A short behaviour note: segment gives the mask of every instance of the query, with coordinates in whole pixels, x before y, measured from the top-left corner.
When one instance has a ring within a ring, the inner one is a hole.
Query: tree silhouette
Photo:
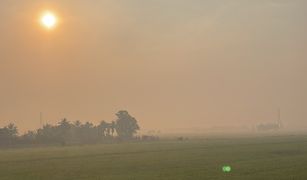
[[[113,138],[114,136],[114,135],[116,124],[113,120],[110,124],[111,134]]]
[[[18,134],[17,126],[15,124],[11,123],[10,123],[6,128],[8,132],[9,137],[14,138],[16,138]]]
[[[127,140],[132,139],[136,132],[140,129],[138,124],[135,118],[129,115],[128,111],[119,111],[116,114],[117,118],[116,121],[112,121],[109,123],[105,121],[102,121],[96,126],[90,122],[83,123],[80,121],[76,121],[73,123],[71,123],[65,118],[55,125],[47,124],[40,128],[34,131],[30,131],[18,137],[18,129],[14,124],[10,124],[0,129],[0,145],[6,146],[20,143],[23,144],[63,144],[61,145],[70,144],[83,144],[103,142],[114,142],[118,140]]]
[[[8,124],[10,125],[5,126],[5,127],[0,129],[0,144],[7,145],[8,145],[12,144],[15,139],[17,138],[18,132],[17,127],[12,123]]]
[[[97,127],[99,132],[99,136],[100,135],[104,137],[106,136],[106,132],[108,127],[108,123],[104,121],[101,121],[99,125]]]
[[[67,141],[71,140],[72,136],[72,130],[71,132],[72,127],[72,123],[71,125],[70,123],[65,117],[63,120],[59,122],[59,124],[56,128],[58,138],[60,139],[62,143],[66,143]]]
[[[21,138],[21,142],[24,143],[33,143],[36,139],[37,134],[33,131],[28,131],[28,132],[22,135]]]
[[[140,129],[136,119],[134,117],[130,116],[128,112],[124,110],[122,110],[117,113],[116,114],[117,117],[116,124],[115,128],[118,135],[121,139],[129,139],[133,138],[133,135]]]

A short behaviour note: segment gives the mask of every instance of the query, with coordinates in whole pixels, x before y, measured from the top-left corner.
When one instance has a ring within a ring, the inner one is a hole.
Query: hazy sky
[[[72,120],[91,121],[97,123],[102,120],[115,120],[114,112],[125,109],[135,116],[143,129],[205,128],[215,125],[250,125],[260,122],[275,121],[277,108],[281,107],[283,122],[289,127],[307,127],[307,19],[307,1],[302,0],[145,0],[54,0],[50,1],[34,0],[0,0],[0,126],[14,122],[23,130],[37,128],[39,124],[39,112],[43,112],[45,122],[54,123],[64,116]],[[61,19],[60,25],[52,31],[48,32],[37,23],[38,16],[45,8],[55,11]]]

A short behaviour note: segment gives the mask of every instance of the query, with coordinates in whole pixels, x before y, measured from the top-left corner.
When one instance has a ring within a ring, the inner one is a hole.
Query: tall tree
[[[12,123],[11,123],[5,127],[0,129],[0,144],[4,145],[8,145],[13,143],[17,138],[18,132],[17,127]]]
[[[129,139],[133,138],[134,134],[140,129],[136,119],[130,115],[127,111],[123,110],[122,110],[116,113],[117,118],[116,123],[116,124],[115,128],[118,135],[121,139]]]
[[[58,138],[62,141],[60,142],[65,144],[68,141],[72,139],[72,125],[65,117],[63,120],[59,122],[57,128],[56,126],[57,134]]]
[[[16,138],[18,134],[17,126],[15,124],[11,123],[7,126],[6,127],[6,128],[8,132],[10,137],[12,138]]]

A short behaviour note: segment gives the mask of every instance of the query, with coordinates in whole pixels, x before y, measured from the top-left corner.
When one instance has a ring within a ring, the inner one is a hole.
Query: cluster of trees
[[[70,122],[65,118],[56,125],[45,124],[42,128],[33,131],[29,131],[24,134],[19,136],[17,128],[14,124],[10,124],[0,129],[0,145],[29,144],[68,144],[76,144],[106,142],[119,141],[135,139],[135,135],[140,128],[138,124],[136,119],[130,115],[127,111],[120,111],[116,113],[117,119],[109,123],[105,121],[101,121],[97,126],[89,122],[81,123],[80,121]]]
[[[12,123],[10,124],[9,125],[2,128],[0,128],[0,145],[10,145],[14,143],[16,141],[18,133],[17,127],[13,124]]]

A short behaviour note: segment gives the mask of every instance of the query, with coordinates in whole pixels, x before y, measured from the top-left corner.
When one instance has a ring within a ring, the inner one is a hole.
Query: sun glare
[[[41,17],[40,21],[41,23],[45,28],[50,29],[54,28],[57,24],[57,18],[55,14],[49,11],[48,11],[44,13],[43,14]]]

